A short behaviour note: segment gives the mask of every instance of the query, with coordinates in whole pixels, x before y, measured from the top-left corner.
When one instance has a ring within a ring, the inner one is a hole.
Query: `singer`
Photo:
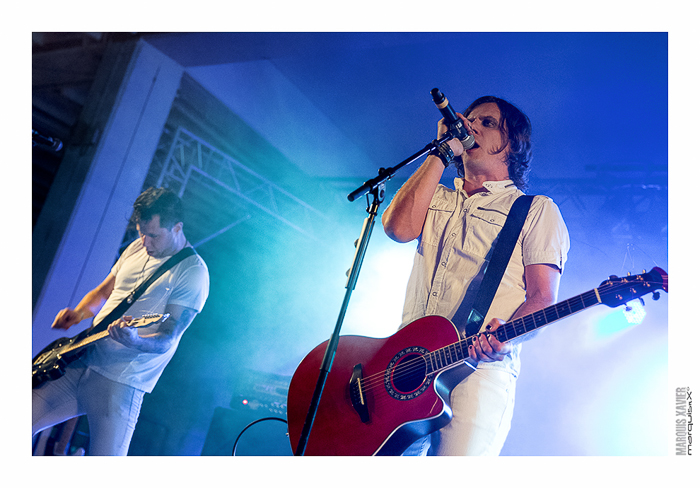
[[[417,240],[417,250],[407,289],[401,326],[427,315],[438,315],[450,318],[456,326],[467,324],[488,264],[494,260],[492,248],[503,227],[512,204],[526,189],[531,157],[531,124],[529,118],[513,105],[499,98],[487,96],[477,99],[462,113],[456,113],[475,143],[467,150],[458,139],[449,140],[452,156],[443,152],[429,156],[397,193],[381,218],[385,231],[390,238],[403,243]],[[507,436],[513,412],[516,380],[519,373],[522,342],[531,338],[536,332],[507,343],[498,342],[492,332],[505,321],[529,314],[556,303],[560,279],[570,246],[568,231],[557,206],[550,198],[539,195],[534,198],[492,302],[479,329],[479,337],[470,348],[469,355],[476,369],[452,390],[451,401],[453,416],[452,421],[440,430],[420,439],[407,449],[404,455],[499,455]],[[453,164],[457,171],[453,189],[439,184],[444,171]],[[443,119],[438,123],[438,138],[449,130],[450,122]]]

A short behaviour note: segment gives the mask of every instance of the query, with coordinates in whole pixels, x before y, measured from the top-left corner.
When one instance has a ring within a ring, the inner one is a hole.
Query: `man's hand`
[[[108,326],[107,331],[110,337],[116,341],[128,347],[135,347],[139,343],[140,339],[137,329],[129,326],[133,319],[133,316],[123,316],[123,317],[114,321]]]
[[[464,148],[460,140],[456,139],[452,139],[447,143],[453,151],[454,157],[458,157],[462,155],[464,151]],[[438,139],[444,136],[449,129],[445,122],[445,119],[441,119],[438,123]],[[469,128],[470,126],[468,120],[460,113],[456,111],[456,114],[462,121],[465,128]],[[469,133],[471,133],[471,129],[468,129]]]
[[[486,331],[478,334],[469,349],[469,356],[474,361],[490,362],[501,361],[512,351],[513,347],[511,343],[502,343],[497,340],[494,331],[505,322],[501,320],[493,318],[486,327]]]
[[[170,314],[166,321],[159,323],[156,331],[150,331],[142,335],[138,333],[138,329],[129,326],[133,317],[125,316],[109,325],[107,329],[109,336],[116,341],[126,346],[131,347],[143,352],[161,354],[169,350],[190,324],[197,314],[195,310],[180,305],[168,304],[165,308],[165,313]]]
[[[93,317],[99,310],[110,295],[114,287],[115,276],[110,273],[104,281],[99,286],[87,293],[74,309],[66,308],[60,311],[57,315],[51,327],[55,329],[67,329],[85,319]]]
[[[87,316],[84,312],[75,310],[70,308],[65,308],[58,313],[50,328],[67,330],[67,329],[83,320]]]

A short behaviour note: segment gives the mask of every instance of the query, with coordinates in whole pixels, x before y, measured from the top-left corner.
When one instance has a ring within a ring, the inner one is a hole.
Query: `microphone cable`
[[[236,451],[237,445],[241,437],[245,431],[254,425],[261,422],[270,420],[274,420],[282,422],[288,424],[286,420],[276,417],[266,417],[254,421],[248,424],[239,434],[234,443],[231,456],[236,456]]]

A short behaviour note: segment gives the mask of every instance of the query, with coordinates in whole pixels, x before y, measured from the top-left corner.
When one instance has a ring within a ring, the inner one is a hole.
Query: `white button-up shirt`
[[[462,188],[462,179],[455,178],[455,191],[439,184],[432,199],[415,255],[413,268],[409,279],[403,313],[402,326],[427,315],[438,315],[451,319],[457,326],[465,324],[482,280],[486,266],[490,260],[494,241],[503,227],[511,205],[523,193],[509,180],[483,183],[486,191],[469,196]],[[558,208],[550,198],[536,195],[533,202],[500,285],[484,322],[484,326],[492,317],[508,320],[525,300],[524,266],[534,264],[551,264],[563,269],[570,243],[568,231]],[[519,344],[503,362],[479,363],[480,368],[507,369],[517,376],[520,367]]]

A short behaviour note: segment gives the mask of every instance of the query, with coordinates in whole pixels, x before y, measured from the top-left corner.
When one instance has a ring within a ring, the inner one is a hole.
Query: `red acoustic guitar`
[[[467,349],[474,336],[461,339],[455,326],[448,319],[437,316],[428,316],[415,321],[388,338],[379,339],[356,336],[341,336],[305,449],[305,455],[331,455],[352,456],[375,455],[399,455],[417,439],[446,425],[452,416],[449,400],[451,390],[475,369],[465,363],[468,358]],[[494,331],[499,341],[505,342],[595,305],[602,304],[615,307],[652,292],[655,300],[659,298],[658,288],[668,292],[668,275],[660,268],[656,267],[647,273],[620,278],[612,276],[595,289],[504,324]],[[292,450],[296,452],[318,377],[327,342],[316,347],[302,360],[291,380],[288,397],[287,412],[289,434]]]

